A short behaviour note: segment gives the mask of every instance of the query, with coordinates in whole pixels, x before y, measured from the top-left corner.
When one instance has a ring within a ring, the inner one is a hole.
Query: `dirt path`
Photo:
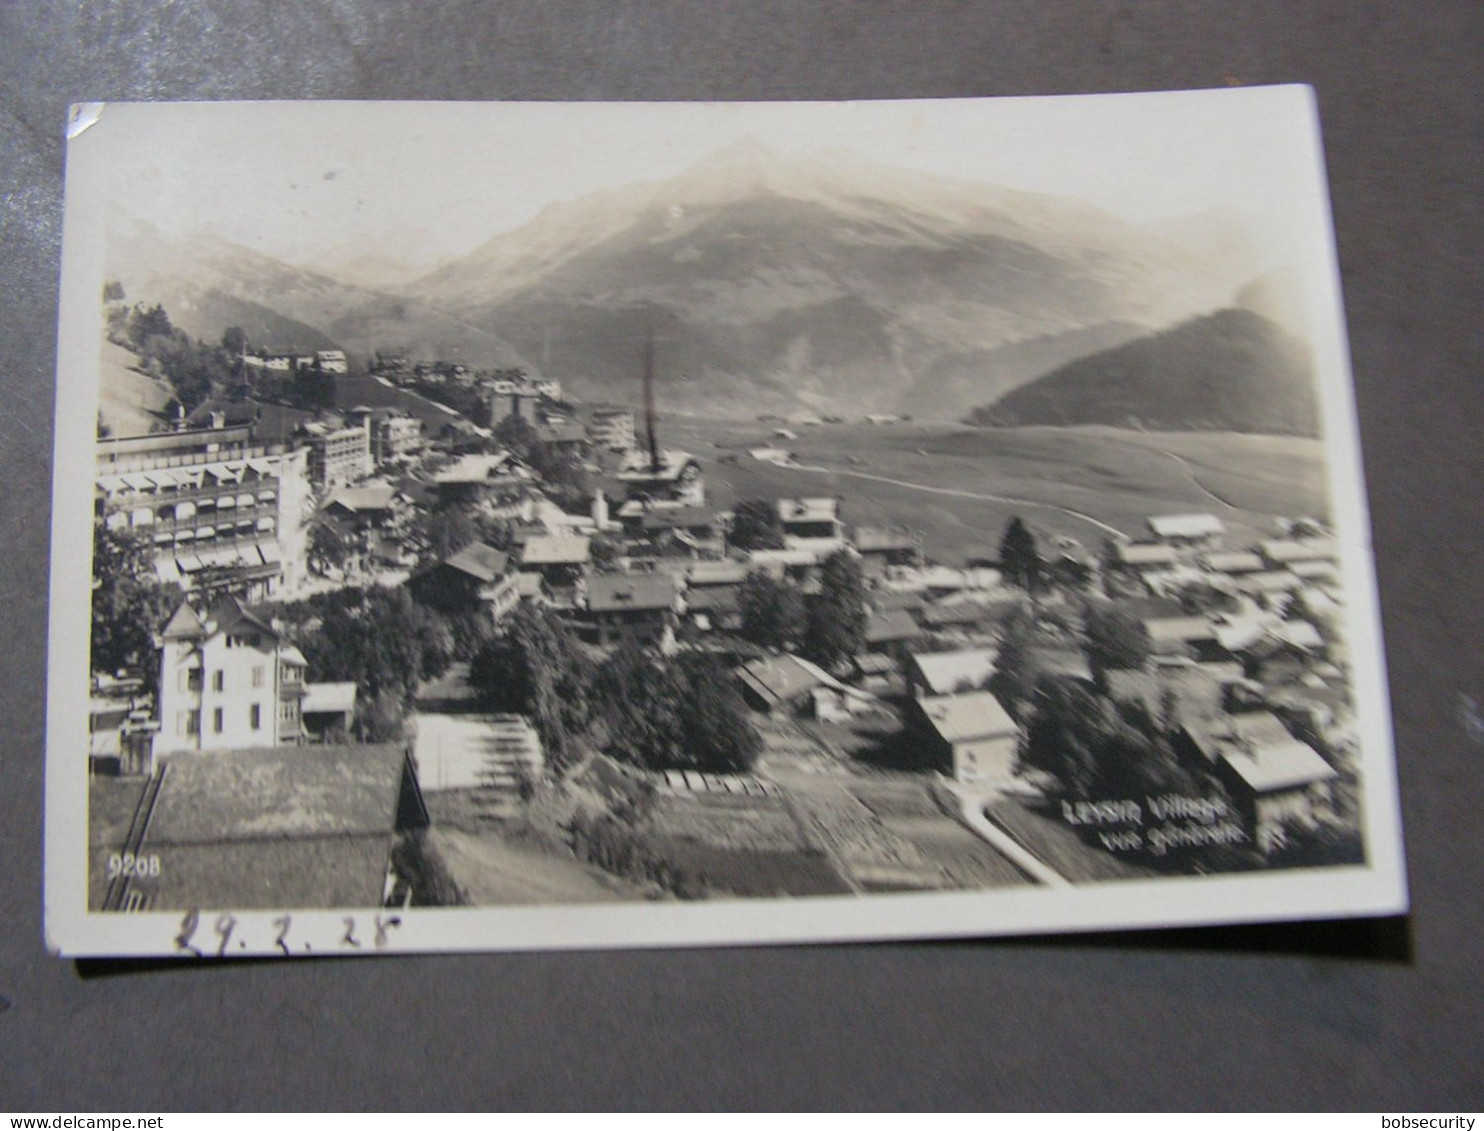
[[[1219,505],[1229,510],[1235,511],[1239,509],[1205,486],[1198,477],[1194,468],[1188,460],[1172,451],[1164,449],[1157,449],[1178,464],[1194,486],[1204,495]]]

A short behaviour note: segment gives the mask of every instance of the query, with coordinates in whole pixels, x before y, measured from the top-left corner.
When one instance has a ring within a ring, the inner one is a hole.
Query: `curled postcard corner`
[[[69,110],[66,133],[66,139],[70,141],[78,137],[98,121],[103,113],[106,103],[100,102],[74,103]]]

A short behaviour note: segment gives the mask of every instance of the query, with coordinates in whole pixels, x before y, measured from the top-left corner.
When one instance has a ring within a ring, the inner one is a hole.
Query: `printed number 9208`
[[[157,854],[136,854],[126,852],[121,855],[116,853],[110,855],[107,864],[108,877],[112,878],[119,877],[156,877],[160,875],[160,860]]]

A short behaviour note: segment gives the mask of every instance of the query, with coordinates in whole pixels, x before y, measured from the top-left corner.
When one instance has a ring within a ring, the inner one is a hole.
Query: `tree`
[[[279,611],[290,638],[299,645],[317,678],[355,682],[363,705],[362,721],[380,736],[395,735],[419,681],[443,673],[451,659],[453,642],[447,627],[438,615],[415,604],[407,590],[372,586],[366,589],[344,589],[285,606]]]
[[[1007,617],[1002,628],[999,650],[995,664],[995,673],[990,682],[990,688],[1013,717],[1021,720],[1026,702],[1034,692],[1044,670],[1039,650],[1040,634],[1030,613],[1022,607]]]
[[[117,280],[110,280],[105,283],[102,294],[103,303],[116,303],[123,302],[126,296],[122,283]]]
[[[494,437],[504,447],[519,458],[525,460],[529,458],[539,442],[539,437],[533,425],[522,416],[512,414],[507,416],[494,428]]]
[[[1072,796],[1086,800],[1139,797],[1166,792],[1199,793],[1196,784],[1180,766],[1168,743],[1158,734],[1146,711],[1133,718],[1123,716],[1112,701],[1073,679],[1056,677],[1043,680],[1037,694],[1034,716],[1028,729],[1024,757],[1026,764],[1053,773]]]
[[[494,710],[528,715],[541,738],[549,760],[560,767],[575,751],[575,741],[585,730],[590,718],[589,697],[593,682],[593,671],[567,626],[552,613],[523,605],[514,612],[504,633],[490,643],[474,658],[470,668],[470,682]]]
[[[830,555],[822,566],[819,592],[809,599],[802,651],[807,658],[827,668],[833,668],[857,655],[864,648],[867,618],[863,573],[858,556],[843,548]]]
[[[747,575],[739,593],[741,620],[740,636],[761,647],[783,651],[797,645],[805,626],[805,605],[801,592],[787,580],[775,579],[764,571],[758,570]]]
[[[604,748],[610,756],[653,770],[681,768],[717,773],[745,772],[753,766],[763,743],[727,671],[711,657],[696,655],[673,661],[633,644],[625,644],[616,651],[597,678],[601,713],[608,722],[608,740]]]
[[[329,410],[335,406],[335,380],[333,375],[324,373],[316,366],[305,366],[297,370],[290,381],[288,392],[291,400],[300,407],[314,411]]]
[[[1107,670],[1141,669],[1148,661],[1151,651],[1151,642],[1143,625],[1135,616],[1113,604],[1103,603],[1088,603],[1084,615],[1084,631],[1085,649],[1090,666],[1099,685],[1105,687]]]
[[[692,765],[705,772],[726,773],[748,772],[753,768],[764,744],[730,674],[711,656],[697,654],[680,660],[688,692],[682,708],[683,747]]]
[[[223,350],[234,356],[240,356],[247,347],[248,341],[246,333],[241,327],[235,326],[226,329],[221,338],[221,346]]]
[[[620,571],[620,560],[622,556],[622,546],[613,539],[598,533],[590,539],[590,558],[594,569],[600,574],[610,574]]]
[[[147,310],[140,306],[135,307],[129,322],[128,335],[137,352],[144,353],[148,344],[152,338],[163,338],[168,339],[174,336],[175,330],[167,314],[161,305],[158,304]]]
[[[732,547],[742,551],[781,549],[785,546],[782,522],[775,504],[769,500],[753,499],[740,502],[735,508],[728,535]]]
[[[152,546],[147,536],[125,528],[113,530],[98,522],[94,531],[91,648],[91,670],[110,672],[130,668],[142,671],[148,680],[154,675],[154,634],[164,623],[181,596],[177,586],[161,584],[154,569]]]
[[[438,510],[420,513],[413,527],[412,534],[424,547],[419,557],[419,565],[429,565],[442,561],[475,542],[481,539],[482,528],[473,513],[462,507],[450,506]]]
[[[1008,523],[1000,544],[1000,564],[1005,580],[1029,593],[1039,591],[1043,566],[1034,536],[1019,516],[1014,516]]]
[[[310,535],[308,550],[311,557],[329,568],[344,569],[350,557],[351,549],[343,536],[331,523],[322,522],[314,527]]]
[[[533,470],[540,477],[544,490],[558,505],[568,510],[581,510],[590,499],[593,491],[592,479],[582,461],[574,455],[557,451],[547,444],[538,441],[529,446],[527,457]]]

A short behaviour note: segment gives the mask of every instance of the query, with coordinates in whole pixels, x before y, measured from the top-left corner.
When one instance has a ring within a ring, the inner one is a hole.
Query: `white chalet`
[[[159,729],[154,746],[155,754],[253,748],[298,744],[304,737],[300,708],[304,697],[306,661],[297,648],[284,643],[274,628],[229,596],[202,613],[182,602],[170,619],[160,636]]]

